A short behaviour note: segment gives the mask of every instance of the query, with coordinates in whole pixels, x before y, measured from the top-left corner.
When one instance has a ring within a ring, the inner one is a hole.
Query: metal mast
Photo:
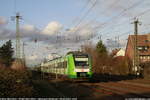
[[[139,22],[137,18],[134,22],[134,63],[133,61],[134,66],[134,70],[135,74],[138,74],[139,68],[139,59],[138,48],[138,44],[137,46],[138,42],[138,26]]]
[[[26,64],[25,53],[24,46],[25,48],[25,43],[23,41],[23,45],[22,48],[23,46],[22,51],[22,55],[23,61],[23,65],[26,66]]]
[[[21,47],[20,42],[20,38],[19,25],[19,21],[21,18],[20,14],[18,12],[15,17],[16,21],[16,59],[21,59],[21,56],[20,45]]]

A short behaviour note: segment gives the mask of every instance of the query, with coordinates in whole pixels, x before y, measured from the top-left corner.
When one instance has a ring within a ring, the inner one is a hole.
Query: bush
[[[82,46],[82,51],[87,53],[91,55],[92,59],[92,64],[93,68],[92,69],[94,73],[104,73],[108,72],[108,70],[112,68],[110,68],[110,64],[109,61],[110,63],[109,59],[110,60],[106,50],[106,48],[102,43],[102,41],[101,41],[99,42],[98,43],[96,47],[92,46],[94,45],[89,44]]]
[[[14,50],[12,47],[12,43],[10,39],[9,41],[8,41],[0,47],[0,63],[4,64],[6,67],[10,67],[12,63],[14,60],[13,56]]]
[[[129,65],[127,61],[124,57],[114,57],[110,54],[107,51],[105,45],[101,42],[103,41],[99,41],[96,46],[94,46],[91,44],[87,44],[82,46],[82,51],[88,53],[92,56],[92,64],[93,68],[92,69],[94,73],[99,74],[120,75],[128,75],[130,71],[129,69],[130,69],[128,65]]]
[[[149,75],[150,71],[150,62],[146,62],[148,63],[144,63],[143,66],[143,77],[149,79],[150,77],[150,73]]]
[[[30,97],[34,96],[35,91],[34,90],[33,86],[31,86],[31,82],[30,77],[31,79],[31,73],[26,71],[18,71],[7,68],[1,68],[0,71],[0,97]]]

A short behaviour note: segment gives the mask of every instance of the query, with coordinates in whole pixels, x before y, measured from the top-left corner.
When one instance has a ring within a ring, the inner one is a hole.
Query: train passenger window
[[[67,61],[64,61],[63,64],[64,68],[68,67],[67,66]]]
[[[58,65],[59,68],[61,68],[61,62],[59,62]]]

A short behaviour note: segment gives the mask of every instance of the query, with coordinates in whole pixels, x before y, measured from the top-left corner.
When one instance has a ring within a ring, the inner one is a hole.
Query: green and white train
[[[76,51],[72,52],[70,52],[64,57],[55,58],[55,59],[49,61],[41,64],[41,71],[45,73],[52,73],[66,76],[70,78],[80,78],[85,77],[83,78],[88,78],[92,77],[92,65],[91,60],[92,62],[90,55],[88,55],[88,54]]]

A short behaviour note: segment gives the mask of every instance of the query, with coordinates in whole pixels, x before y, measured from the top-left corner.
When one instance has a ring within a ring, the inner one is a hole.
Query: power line
[[[79,21],[78,24],[77,23],[74,27],[75,30],[74,33],[75,35],[78,30],[79,32],[79,29],[78,28],[81,23],[87,16],[90,12],[95,6],[98,0],[95,0],[95,1],[92,5],[84,15]],[[77,34],[76,37],[77,39]]]
[[[123,11],[120,12],[119,14],[116,15],[116,16],[113,16],[111,19],[107,20],[106,22],[101,25],[97,27],[95,27],[97,30],[98,28],[102,28],[101,26],[105,26],[110,23],[110,22],[113,21],[117,19],[117,17],[121,17],[121,14],[122,16],[124,15],[124,12],[128,11],[128,10],[133,8],[139,6],[143,1],[142,1],[141,0],[132,5],[133,5],[123,10]],[[122,14],[123,14],[123,15]],[[114,23],[113,23],[114,24]],[[76,32],[76,31],[75,32]]]
[[[140,13],[137,15],[135,15],[137,16],[133,18],[136,18],[137,18],[145,14],[150,11],[150,9],[149,9],[145,10],[145,11]],[[124,22],[117,25],[115,27],[121,25],[122,24],[126,21],[126,19]],[[130,20],[134,19],[132,18],[130,18]],[[114,27],[113,25],[112,27],[109,28],[111,28]],[[130,30],[129,32],[131,32]],[[127,31],[126,33],[128,33]]]
[[[150,11],[150,9],[148,9],[144,11],[135,16],[135,17],[129,19],[132,20],[133,18],[137,18],[145,14]],[[119,26],[125,22],[127,21],[125,20],[126,21],[122,21],[124,22],[117,25],[118,26]],[[110,28],[112,28],[111,26]]]
[[[124,14],[124,12],[128,11],[128,10],[133,8],[141,4],[143,1],[140,0],[140,1],[125,9],[115,16],[114,16],[110,19],[108,20],[104,23],[102,25],[106,25],[110,22],[115,20],[119,20],[118,19],[117,17],[121,17],[122,14]],[[100,24],[100,26],[96,27],[99,28],[102,26]],[[114,23],[113,22],[113,24],[114,24]]]
[[[150,11],[150,9],[148,9],[143,12],[137,15],[136,17],[139,17],[145,14]]]
[[[97,15],[97,16],[87,23],[85,24],[88,25],[90,23],[94,22],[96,18],[100,15],[105,14],[109,9],[113,8],[116,4],[120,2],[122,0],[117,0],[111,4],[110,7],[109,7],[105,10]]]
[[[75,25],[75,28],[79,26],[81,23],[87,16],[90,12],[95,6],[97,2],[97,0],[95,0],[95,2],[93,4],[84,15],[79,21],[79,23]]]
[[[86,9],[89,4],[90,4],[91,0],[88,0],[85,4],[81,9],[79,12],[82,14],[82,12]],[[73,19],[76,20],[78,18]],[[71,26],[70,24],[69,26]]]
[[[139,3],[140,5],[142,1],[140,1],[136,3],[126,9],[122,10],[124,11],[119,14],[120,15],[126,11],[139,5]],[[150,9],[147,10],[137,15],[136,18],[138,16],[142,16],[143,15],[149,11],[150,11]],[[109,8],[111,8],[115,5],[111,4],[113,5]],[[118,26],[122,24],[123,23],[116,25]],[[114,4],[117,3],[116,1]],[[111,20],[114,19],[113,17]],[[116,15],[115,17],[117,17]],[[93,19],[92,21],[94,21]],[[119,1],[120,1],[121,0],[119,0]],[[107,24],[107,23],[106,22],[106,24]],[[105,24],[104,23],[104,25],[105,25]]]
[[[117,15],[108,20],[103,24],[102,23],[103,26],[109,24],[110,21],[113,21],[116,20],[119,15],[119,18],[121,14],[122,16],[122,14],[130,9],[135,7],[141,4],[142,1],[140,1],[136,3],[129,7],[125,9]],[[148,12],[150,9],[148,11],[144,11],[144,12]],[[100,27],[102,28],[101,25]],[[98,26],[97,28],[99,28]],[[113,22],[113,24],[114,24],[114,23]],[[114,19],[114,20],[113,20],[113,19]]]

